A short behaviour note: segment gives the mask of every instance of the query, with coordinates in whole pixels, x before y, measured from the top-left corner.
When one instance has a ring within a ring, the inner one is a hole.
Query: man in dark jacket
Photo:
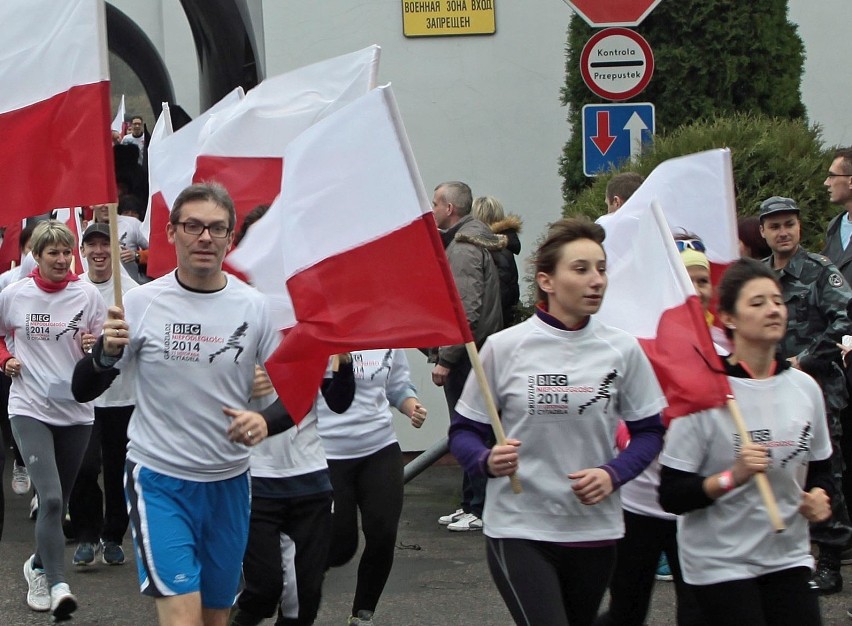
[[[502,316],[499,281],[491,251],[505,245],[486,225],[471,216],[472,194],[469,186],[461,182],[454,181],[440,184],[434,191],[432,209],[438,227],[441,231],[449,264],[477,347],[481,346],[489,335],[502,329]],[[444,388],[451,418],[471,368],[471,364],[464,344],[440,347],[436,356],[430,359],[436,362],[432,372],[433,383]],[[462,509],[450,515],[444,516],[438,521],[454,531],[482,530],[481,518],[485,492],[485,480],[464,476]]]

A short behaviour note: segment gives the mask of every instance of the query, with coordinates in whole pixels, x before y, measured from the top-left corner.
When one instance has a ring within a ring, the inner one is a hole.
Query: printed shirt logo
[[[365,359],[363,354],[352,354],[354,378],[364,380],[368,378],[372,381],[386,369],[390,376],[392,361],[392,350],[387,350],[384,354],[381,360],[373,359]]]
[[[181,323],[176,322],[165,324],[163,339],[163,360],[169,360],[198,362],[202,361],[202,348],[219,348],[207,356],[209,364],[213,362],[218,356],[230,350],[236,351],[232,362],[239,364],[238,360],[244,350],[242,340],[246,335],[249,326],[247,322],[243,322],[226,340],[222,336],[205,334],[200,323]]]
[[[594,391],[593,387],[583,386],[570,386],[567,374],[558,373],[548,374],[542,374],[528,376],[528,407],[527,411],[529,415],[540,415],[563,414],[568,412],[570,393],[590,393]]]
[[[25,315],[25,336],[27,340],[42,341],[49,340],[51,335],[51,329],[62,327],[64,329],[55,336],[56,341],[65,333],[73,331],[72,337],[76,338],[80,330],[79,325],[83,315],[82,308],[70,321],[66,323],[62,321],[52,321],[51,314],[41,313],[29,313]]]
[[[766,446],[769,458],[773,460],[773,452],[775,448],[791,448],[792,450],[777,463],[782,469],[799,457],[805,455],[801,462],[806,463],[808,460],[807,456],[810,450],[810,443],[812,435],[812,425],[809,421],[802,428],[797,440],[774,440],[771,429],[760,429],[749,431],[749,436],[752,442]],[[742,440],[738,433],[733,433],[733,441],[735,454],[739,454],[742,443]]]

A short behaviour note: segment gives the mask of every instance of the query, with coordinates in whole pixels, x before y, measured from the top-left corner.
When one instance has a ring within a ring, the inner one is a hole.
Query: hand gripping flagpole
[[[121,251],[119,243],[118,224],[117,203],[108,203],[109,225],[112,271],[112,275],[114,295],[114,304],[118,307],[123,307],[121,280]]]
[[[484,400],[489,414],[493,431],[495,435],[497,445],[506,445],[506,436],[481,362],[478,351],[474,342],[466,342],[465,346],[479,385]],[[520,480],[516,474],[511,474],[510,479],[513,492],[516,494],[522,493],[522,488]]]
[[[754,479],[761,496],[772,526],[776,533],[783,532],[786,528],[779,511],[776,500],[772,491],[768,478],[765,473],[761,472],[754,475]],[[728,397],[727,406],[731,414],[740,439],[744,442],[752,442],[751,438],[735,398],[732,395]]]

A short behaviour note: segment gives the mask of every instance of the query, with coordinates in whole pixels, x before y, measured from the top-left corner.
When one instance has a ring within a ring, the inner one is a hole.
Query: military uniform
[[[832,521],[812,526],[812,539],[817,543],[844,548],[852,536],[852,527],[843,494],[842,485],[844,465],[839,445],[842,429],[840,415],[849,402],[844,373],[840,365],[840,353],[837,345],[845,334],[852,334],[852,325],[847,314],[847,307],[852,297],[852,291],[840,272],[827,257],[811,253],[800,246],[784,268],[778,272],[783,296],[788,312],[787,332],[778,349],[784,358],[797,357],[801,369],[812,376],[819,384],[824,394],[832,443],[832,473],[835,480],[835,493],[832,499]],[[771,256],[764,261],[772,268],[774,260]]]

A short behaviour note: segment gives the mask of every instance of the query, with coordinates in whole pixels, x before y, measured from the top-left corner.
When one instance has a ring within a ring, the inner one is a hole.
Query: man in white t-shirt
[[[177,271],[130,291],[124,299],[124,312],[113,306],[92,356],[79,361],[74,374],[74,393],[77,400],[101,393],[118,370],[135,364],[136,406],[128,431],[126,488],[142,593],[155,597],[160,624],[197,624],[225,626],[239,585],[240,567],[247,541],[250,505],[249,447],[294,425],[278,400],[260,413],[245,409],[252,394],[256,364],[263,364],[279,344],[280,336],[271,324],[265,296],[222,270],[222,261],[233,240],[236,218],[233,202],[223,187],[213,183],[188,186],[175,200],[167,229],[168,239],[176,248]]]
[[[131,120],[130,128],[131,133],[124,136],[121,140],[121,145],[133,145],[137,147],[139,151],[138,164],[142,165],[144,161],[145,147],[144,122],[142,116],[134,116]]]

